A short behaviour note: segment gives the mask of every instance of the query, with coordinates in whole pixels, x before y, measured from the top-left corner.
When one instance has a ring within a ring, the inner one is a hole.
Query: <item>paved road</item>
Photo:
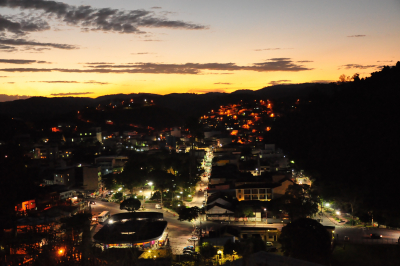
[[[380,228],[370,228],[351,226],[336,222],[333,218],[329,217],[329,214],[324,213],[323,217],[320,217],[324,220],[320,223],[324,224],[322,225],[335,226],[335,236],[339,242],[343,242],[345,236],[349,236],[350,242],[358,243],[371,244],[392,244],[397,243],[400,236],[400,231]],[[375,234],[382,235],[382,239],[371,239],[371,234]]]

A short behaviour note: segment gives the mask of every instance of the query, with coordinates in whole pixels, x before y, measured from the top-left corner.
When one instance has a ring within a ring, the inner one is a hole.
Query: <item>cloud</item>
[[[158,6],[155,6],[151,7],[151,9],[161,9],[163,8]]]
[[[379,62],[393,62],[393,60],[387,60],[385,61],[376,61]]]
[[[0,38],[0,45],[4,45],[21,46],[31,46],[48,47],[60,49],[64,49],[69,50],[74,49],[78,49],[78,47],[73,45],[66,44],[48,43],[44,43],[32,41],[30,41],[23,39],[10,39]],[[15,46],[11,48],[15,49]]]
[[[107,85],[112,83],[104,82],[100,82],[92,80],[88,80],[90,81],[81,82],[77,81],[39,81],[37,82],[46,83],[56,83],[73,84],[79,84],[77,83],[86,84],[90,84]],[[36,81],[31,81],[34,82]]]
[[[81,82],[75,81],[39,81],[37,82],[46,83],[79,83]]]
[[[93,94],[93,92],[70,92],[66,93],[59,93],[49,94],[52,96],[73,96],[80,95]]]
[[[232,85],[232,83],[216,82],[218,83],[213,83],[217,85],[219,84],[224,85]]]
[[[240,66],[233,63],[206,63],[202,64],[198,63],[174,64],[143,63],[135,63],[120,65],[108,65],[88,66],[94,68],[112,68],[116,69],[125,68],[133,68],[137,70],[147,71],[151,71],[151,73],[167,73],[171,71],[172,73],[193,74],[198,74],[201,70],[236,71],[245,70],[261,72],[280,71],[289,71],[293,72],[309,70],[313,68],[307,68],[301,65],[296,64],[288,58],[271,58],[264,62],[260,63],[254,63],[250,66]]]
[[[16,82],[7,82],[4,84],[14,84]]]
[[[261,63],[254,63],[249,66],[240,66],[233,63],[197,63],[175,64],[149,63],[135,63],[119,65],[110,64],[88,65],[89,69],[74,69],[52,68],[6,68],[0,69],[1,72],[52,72],[75,73],[132,73],[130,74],[138,73],[161,74],[208,74],[203,72],[204,70],[213,71],[245,71],[268,72],[282,71],[289,72],[294,72],[312,70],[312,68],[308,68],[301,65],[296,64],[288,58],[273,58]]]
[[[0,59],[0,63],[17,64],[28,64],[37,63],[41,64],[44,63],[48,63],[50,62],[43,61],[31,60],[15,59]]]
[[[279,50],[282,48],[267,48],[265,49],[256,49],[253,51],[259,51],[274,50]]]
[[[367,35],[349,35],[351,36],[346,36],[349,37],[364,37]]]
[[[352,64],[348,64],[340,66],[343,67],[345,69],[362,69],[373,68],[380,67],[377,65],[368,65]],[[340,67],[339,69],[341,69]]]
[[[12,101],[20,99],[26,99],[31,97],[33,96],[23,95],[14,95],[0,94],[0,102]]]
[[[6,31],[17,34],[24,34],[24,32],[27,32],[42,31],[50,29],[50,27],[46,21],[42,20],[39,18],[31,18],[27,20],[22,19],[22,20],[16,22],[12,21],[6,17],[4,17],[0,15],[0,31]]]
[[[16,48],[12,46],[2,45],[0,43],[0,51],[9,52],[13,52],[18,50]]]
[[[336,81],[333,80],[313,80],[309,83],[319,83],[326,84],[331,83]]]
[[[152,42],[159,42],[163,40],[151,39],[146,39],[141,41]]]
[[[92,80],[88,81],[82,83],[86,84],[91,84],[106,85],[110,84],[112,83],[104,82],[99,82]]]
[[[279,85],[283,83],[287,83],[291,81],[292,80],[278,80],[276,81],[270,81],[269,84],[274,85]]]
[[[101,62],[87,62],[89,63],[85,63],[83,64],[94,65],[100,65],[104,64],[105,65],[110,65],[115,63]]]
[[[222,88],[220,89],[212,89],[208,90],[198,89],[191,89],[186,92],[188,93],[198,93],[202,94],[209,93],[226,93],[226,89],[222,89]]]
[[[101,31],[109,31],[123,33],[144,33],[139,28],[144,27],[161,28],[159,27],[169,28],[195,30],[205,29],[209,28],[203,25],[176,20],[170,20],[160,17],[155,17],[154,11],[139,10],[122,10],[107,8],[94,8],[88,5],[74,6],[64,3],[55,1],[33,0],[0,0],[0,6],[4,7],[26,9],[40,11],[47,15],[52,16],[68,24],[79,26],[84,30]]]
[[[133,55],[141,55],[152,54],[156,54],[154,53],[144,52],[141,52],[137,53],[130,53]]]
[[[0,78],[5,78],[9,76],[7,76],[0,76]]]
[[[299,63],[310,63],[315,61],[303,60],[301,61],[296,61]]]

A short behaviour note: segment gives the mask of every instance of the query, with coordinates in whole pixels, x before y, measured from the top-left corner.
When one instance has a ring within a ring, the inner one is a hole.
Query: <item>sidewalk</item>
[[[324,216],[329,219],[332,223],[336,225],[352,227],[352,226],[347,224],[347,223],[349,220],[340,214],[341,215],[336,215],[337,218],[341,220],[341,222],[338,222],[330,213],[326,212],[322,212],[322,216],[319,216],[322,218]]]

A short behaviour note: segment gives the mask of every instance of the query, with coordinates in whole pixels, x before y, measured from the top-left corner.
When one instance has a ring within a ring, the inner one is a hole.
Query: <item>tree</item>
[[[318,204],[320,201],[319,197],[316,191],[309,186],[304,184],[293,184],[288,187],[285,194],[282,198],[283,202],[283,209],[288,212],[291,222],[298,218],[305,218],[313,215],[318,212]]]
[[[196,219],[199,215],[200,208],[199,210],[199,208],[195,206],[196,207],[186,208],[184,207],[178,210],[178,214],[179,216],[178,220],[181,221],[187,221],[191,222]]]
[[[121,201],[120,207],[121,211],[123,209],[125,209],[129,211],[135,211],[139,209],[141,205],[141,204],[140,200],[134,198],[130,198],[128,199],[127,199],[122,202]]]
[[[113,197],[114,199],[120,201],[122,199],[123,195],[123,193],[122,192],[118,192],[114,194]]]
[[[252,207],[253,206],[245,205],[239,205],[235,210],[235,216],[238,217],[253,217],[254,215],[254,211]]]
[[[295,258],[309,261],[317,263],[326,264],[329,260],[331,252],[331,237],[329,232],[318,222],[312,219],[306,218],[301,218],[289,224],[282,228],[282,232],[280,237],[278,240],[281,244],[284,255]]]
[[[211,244],[207,242],[204,242],[199,248],[199,252],[203,259],[207,261],[208,260],[215,256],[217,253],[217,249]]]
[[[245,157],[245,161],[248,161],[249,156],[251,159],[252,153],[252,148],[249,146],[244,146],[241,150],[241,156]]]

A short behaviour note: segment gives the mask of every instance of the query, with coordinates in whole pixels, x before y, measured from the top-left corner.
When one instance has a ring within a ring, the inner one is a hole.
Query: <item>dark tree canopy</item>
[[[187,208],[184,207],[178,210],[179,219],[178,217],[179,222],[180,221],[187,221],[191,222],[191,221],[196,219],[198,217],[200,209],[197,207],[195,207]]]
[[[135,211],[139,209],[141,205],[141,204],[140,200],[132,198],[131,198],[124,200],[120,205],[120,209],[125,209],[129,211]]]
[[[284,196],[283,197],[284,205],[283,207],[285,211],[287,211],[292,221],[298,218],[304,218],[309,217],[318,212],[318,204],[320,201],[319,197],[316,191],[310,188],[310,186],[303,184],[302,185],[298,184],[294,184],[289,186]]]
[[[331,252],[331,240],[332,238],[329,233],[324,227],[323,225],[312,219],[306,218],[301,218],[283,227],[281,235],[278,241],[282,244],[282,250],[285,256],[289,256],[295,258],[309,261],[317,263],[326,264],[329,260]]]

